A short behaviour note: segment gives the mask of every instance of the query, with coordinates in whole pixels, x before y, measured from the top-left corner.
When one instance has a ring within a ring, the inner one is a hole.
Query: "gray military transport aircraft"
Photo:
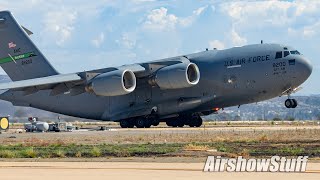
[[[117,121],[124,128],[157,126],[161,122],[166,122],[168,126],[179,127],[186,125],[193,127],[198,127],[202,125],[201,116],[215,113],[221,108],[257,102],[280,96],[287,95],[288,99],[284,103],[287,108],[294,108],[298,105],[296,99],[291,99],[289,95],[300,89],[300,85],[309,77],[312,71],[312,67],[307,59],[295,49],[291,47],[277,44],[257,44],[223,50],[207,50],[202,52],[142,63],[133,64],[68,74],[59,74],[51,65],[40,51],[28,37],[32,32],[18,24],[10,12],[3,10],[0,14],[0,65],[13,81],[0,84],[0,89],[7,90],[0,95],[0,99],[9,101],[16,106],[27,106],[72,116],[107,121]]]

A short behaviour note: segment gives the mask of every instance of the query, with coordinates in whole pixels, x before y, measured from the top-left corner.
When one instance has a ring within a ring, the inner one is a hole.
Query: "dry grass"
[[[298,130],[270,131],[266,130],[252,131],[204,131],[185,133],[181,134],[180,132],[168,134],[158,134],[157,136],[148,134],[140,135],[133,135],[127,136],[123,134],[115,136],[116,142],[119,143],[174,143],[178,142],[182,143],[199,142],[286,142],[305,141],[320,140],[320,129],[300,129]]]
[[[155,156],[168,155],[175,156],[175,152],[179,156],[206,156],[214,151],[207,151],[215,149],[215,153],[221,153],[227,156],[237,155],[241,155],[245,157],[262,157],[274,155],[292,156],[301,155],[306,155],[316,158],[320,156],[320,129],[305,129],[267,130],[262,129],[248,130],[232,130],[226,130],[205,130],[205,129],[162,131],[157,130],[153,131],[145,130],[116,131],[73,133],[65,134],[67,133],[18,134],[16,138],[6,138],[0,137],[3,141],[0,146],[0,156],[5,158],[24,157],[32,158],[37,157],[49,158],[82,157],[105,157],[110,156],[114,157],[149,156]]]
[[[82,157],[82,155],[81,151],[78,151],[75,155],[75,157],[80,158]]]
[[[192,144],[188,144],[184,146],[183,150],[188,151],[205,151],[210,149],[208,145],[200,145]]]
[[[0,158],[15,158],[16,155],[15,152],[8,150],[2,150],[4,151],[0,151]]]
[[[33,158],[37,157],[37,153],[35,152],[33,147],[32,147],[25,149],[22,153],[24,157],[29,158]]]
[[[91,150],[92,157],[100,157],[102,154],[100,149],[96,147],[92,147],[94,148]]]
[[[64,151],[60,149],[58,151],[57,149],[54,153],[54,157],[55,156],[59,158],[65,158],[66,156]]]
[[[26,134],[14,134],[15,138],[7,138],[12,135],[3,136],[5,135],[0,135],[0,140],[2,145],[12,145],[21,144],[21,146],[44,146],[42,147],[51,146],[62,146],[72,144],[86,144],[90,145],[105,144],[141,144],[148,143],[152,144],[175,143],[184,143],[191,144],[197,142],[209,143],[214,142],[284,142],[282,143],[291,142],[318,141],[320,140],[320,129],[310,129],[306,128],[296,129],[295,128],[283,130],[276,130],[252,129],[248,128],[247,130],[232,128],[228,130],[224,130],[223,128],[216,129],[212,129],[198,128],[200,129],[186,130],[166,130],[146,131],[146,132],[133,129],[129,131],[113,131],[97,132],[75,133],[52,133],[32,134],[34,133]]]

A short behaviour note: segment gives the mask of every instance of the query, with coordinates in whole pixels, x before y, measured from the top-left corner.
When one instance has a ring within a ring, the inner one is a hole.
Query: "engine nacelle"
[[[91,92],[92,92],[97,95],[102,96],[113,96],[124,95],[130,93],[134,91],[136,87],[136,79],[135,75],[132,71],[128,70],[115,70],[117,71],[113,71],[101,74],[92,79],[88,86],[86,86],[86,91]]]
[[[158,71],[153,79],[151,84],[156,84],[162,89],[174,89],[185,88],[197,85],[200,79],[200,73],[199,69],[197,65],[193,63],[180,63],[162,68]]]

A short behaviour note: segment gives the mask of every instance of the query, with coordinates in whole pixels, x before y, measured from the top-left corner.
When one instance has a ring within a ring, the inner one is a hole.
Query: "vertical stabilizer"
[[[10,11],[1,11],[0,14],[0,65],[3,69],[8,75],[12,81],[24,80],[29,79],[49,76],[58,74],[56,70],[55,70],[44,56],[34,44],[28,36],[24,29],[19,25],[13,16]]]

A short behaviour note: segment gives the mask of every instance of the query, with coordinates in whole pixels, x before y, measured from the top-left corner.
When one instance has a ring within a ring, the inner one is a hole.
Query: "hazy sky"
[[[278,43],[290,45],[296,48],[312,61],[314,69],[311,78],[303,85],[304,89],[298,94],[320,94],[320,63],[318,59],[320,52],[320,1],[245,1],[167,0],[100,0],[96,1],[80,0],[0,0],[0,10],[10,10],[22,25],[36,33],[31,37],[51,62],[56,69],[62,73],[67,73],[145,61],[195,52],[214,47],[221,49],[250,44],[260,43],[261,38],[266,43]]]

